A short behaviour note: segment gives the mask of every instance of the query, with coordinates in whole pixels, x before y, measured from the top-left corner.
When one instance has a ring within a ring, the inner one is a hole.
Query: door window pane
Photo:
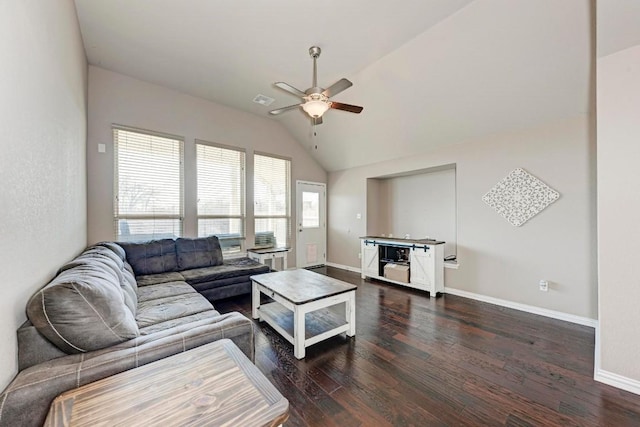
[[[315,192],[302,192],[302,228],[318,228],[320,225],[320,214],[319,193]]]

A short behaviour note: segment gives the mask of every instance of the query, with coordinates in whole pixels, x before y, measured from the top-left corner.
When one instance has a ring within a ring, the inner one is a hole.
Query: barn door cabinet
[[[444,291],[444,242],[427,239],[397,239],[374,236],[361,237],[361,275],[363,279],[368,277],[429,292],[431,298]],[[391,279],[385,276],[385,268],[386,264],[408,266],[409,276],[406,282]]]

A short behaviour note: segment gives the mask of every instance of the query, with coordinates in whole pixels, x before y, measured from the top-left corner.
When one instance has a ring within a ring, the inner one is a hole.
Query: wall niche
[[[413,239],[428,238],[445,241],[445,257],[457,255],[456,182],[456,164],[449,164],[436,167],[382,176],[367,178],[367,236],[392,236],[398,238],[403,238],[408,235]]]

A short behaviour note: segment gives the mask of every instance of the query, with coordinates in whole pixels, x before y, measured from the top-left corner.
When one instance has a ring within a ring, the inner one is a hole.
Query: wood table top
[[[44,426],[201,426],[205,425],[226,426],[278,426],[288,419],[289,402],[278,391],[230,340],[224,339],[112,376],[64,393],[56,398],[52,404]]]
[[[281,247],[279,248],[257,248],[247,249],[247,252],[250,252],[258,254],[267,254],[285,252],[289,252],[290,248],[285,247]]]
[[[297,305],[306,303],[334,295],[356,290],[357,286],[323,275],[303,269],[295,269],[257,275],[251,276],[252,280],[271,290],[292,303]]]

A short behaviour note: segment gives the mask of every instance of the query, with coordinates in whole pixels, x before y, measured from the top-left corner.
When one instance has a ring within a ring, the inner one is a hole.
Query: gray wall
[[[597,307],[595,237],[595,143],[589,117],[585,115],[535,128],[470,141],[421,155],[330,173],[328,211],[328,246],[329,262],[359,269],[359,237],[366,234],[367,214],[367,178],[376,177],[451,164],[457,166],[457,241],[459,270],[445,270],[445,285],[451,288],[591,319],[596,319]],[[482,201],[482,196],[500,180],[517,167],[523,168],[560,192],[561,198],[522,227],[513,227]],[[550,280],[550,290],[546,293],[538,291],[539,279]],[[356,219],[356,213],[362,213],[362,219]]]
[[[0,114],[3,134],[0,161],[0,180],[2,187],[0,194],[0,269],[2,276],[0,287],[0,389],[4,387],[17,371],[16,329],[26,319],[25,308],[28,298],[51,279],[60,266],[83,249],[86,243],[86,179],[85,156],[86,132],[86,62],[73,1],[3,0],[0,4],[0,95]]]
[[[367,234],[371,235],[392,234],[396,237],[404,237],[407,233],[412,238],[432,238],[445,241],[445,256],[456,254],[456,195],[455,182],[456,172],[454,167],[445,169],[437,168],[432,172],[413,173],[403,176],[373,180],[367,180],[369,184],[377,181],[379,194],[376,206],[367,206],[368,216],[377,210],[380,220],[375,229],[367,228]],[[369,195],[374,189],[368,189]]]
[[[598,178],[598,238],[599,280],[599,325],[596,343],[596,378],[620,387],[627,385],[636,393],[640,393],[640,364],[637,359],[640,352],[640,338],[637,331],[640,320],[640,272],[638,260],[640,252],[640,174],[637,169],[640,158],[640,43],[615,53],[597,59]],[[640,10],[636,5],[637,16],[634,22],[637,27]],[[612,27],[604,27],[602,31],[617,31]],[[613,7],[612,2],[605,7]]]
[[[184,236],[197,236],[196,203],[196,168],[195,139],[246,148],[247,173],[247,228],[246,232],[248,248],[253,245],[253,154],[254,150],[292,158],[292,218],[295,225],[295,179],[326,183],[327,174],[299,143],[295,141],[278,122],[233,109],[169,89],[96,67],[89,66],[89,113],[87,151],[88,183],[88,239],[90,243],[114,239],[113,218],[113,169],[114,165],[112,123],[157,131],[184,137],[185,145],[185,207]],[[294,249],[288,258],[290,267],[295,264],[295,232],[291,238]],[[98,147],[101,143],[106,145],[106,153],[98,153]]]

